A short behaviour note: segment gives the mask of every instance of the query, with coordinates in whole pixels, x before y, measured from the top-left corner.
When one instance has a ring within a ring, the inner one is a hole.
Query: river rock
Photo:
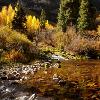
[[[15,99],[16,100],[28,100],[28,96],[22,96]]]
[[[16,76],[12,74],[8,74],[8,80],[16,80]]]
[[[66,81],[62,80],[59,80],[59,85],[61,86],[65,86],[66,85]]]
[[[53,81],[55,82],[59,82],[59,78],[57,74],[54,74],[53,77]]]
[[[7,74],[6,76],[1,76],[0,80],[1,79],[2,80],[7,80],[8,78]]]

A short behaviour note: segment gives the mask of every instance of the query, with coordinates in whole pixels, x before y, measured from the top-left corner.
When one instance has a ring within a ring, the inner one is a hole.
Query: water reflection
[[[61,63],[61,68],[48,68],[46,71],[46,73],[43,73],[43,70],[41,70],[35,75],[31,77],[31,75],[30,74],[30,79],[26,80],[27,82],[23,85],[18,83],[14,80],[0,80],[0,100],[100,100],[100,60],[81,60],[77,61],[65,61]],[[54,75],[56,75],[56,77],[60,76],[60,80],[58,81],[54,81]],[[43,95],[38,95],[39,91],[38,93],[35,89],[37,88],[42,94]],[[30,86],[31,88],[27,87]],[[36,88],[33,88],[34,87]]]

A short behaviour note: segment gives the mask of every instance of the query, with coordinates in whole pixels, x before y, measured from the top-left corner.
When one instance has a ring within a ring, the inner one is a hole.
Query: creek
[[[24,75],[25,77],[25,73],[33,74],[37,73],[38,70],[41,70],[41,68],[39,64],[39,62],[35,67],[32,65],[28,66],[28,67],[24,65],[23,65],[22,69],[21,67],[16,67],[16,68],[11,70],[11,68],[9,73],[13,72],[13,76],[6,77],[6,74],[8,74],[9,67],[7,70],[6,68],[6,73],[4,70],[3,74],[2,72],[3,76],[0,74],[1,79],[0,80],[0,100],[57,100],[55,99],[54,98],[54,94],[52,97],[51,95],[47,97],[43,96],[39,96],[36,92],[37,91],[31,88],[28,88],[27,85],[23,85],[18,82],[20,79],[20,81],[24,80],[28,80],[28,78],[26,77],[23,78]],[[66,77],[69,76],[68,79],[69,80],[73,80],[77,81],[82,85],[90,88],[94,88],[95,84],[97,87],[95,87],[100,89],[100,60],[86,60],[72,61],[68,60],[70,61],[62,61],[61,67],[62,66],[59,70],[60,70],[63,72],[61,73],[59,75],[61,74],[62,76],[62,77],[66,75]],[[61,100],[77,100],[78,99],[65,99],[67,98]],[[100,99],[100,91],[99,89],[98,98],[99,98],[98,100]],[[15,73],[17,75],[17,79],[16,77],[15,75],[14,77]],[[80,99],[78,100],[83,100],[84,99]],[[62,99],[60,98],[58,99],[60,100]],[[62,69],[64,70],[62,71],[61,68]],[[18,73],[16,72],[17,70],[18,72]],[[87,98],[86,100],[88,100]],[[28,72],[27,71],[28,69]],[[91,92],[90,93],[91,95]],[[89,98],[90,100],[90,97]]]

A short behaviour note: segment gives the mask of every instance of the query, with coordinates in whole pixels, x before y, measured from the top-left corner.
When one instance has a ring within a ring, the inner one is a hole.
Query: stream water
[[[28,87],[21,85],[19,83],[18,84],[16,80],[10,80],[0,79],[0,100],[54,100],[53,97],[47,97],[37,96],[37,95],[34,90],[28,88]],[[88,80],[91,84],[91,82],[96,82],[96,85],[97,83],[99,88],[100,84],[100,61],[98,60],[90,60],[86,61],[67,61],[63,62],[63,66],[65,70],[69,70],[70,68],[70,71],[73,70],[71,71],[73,72],[69,72],[69,76],[70,74],[72,78],[72,73],[76,72],[76,75],[79,75],[77,79],[80,79],[84,77],[84,79],[87,83]],[[77,73],[80,72],[82,77],[79,77],[81,76]],[[69,100],[75,100],[73,99],[68,99]],[[94,99],[92,100],[96,100],[98,99]],[[64,100],[68,100],[66,99],[64,99]],[[88,99],[91,100],[93,99]],[[81,81],[83,81],[82,79]],[[86,100],[88,100],[87,98]],[[98,100],[100,100],[99,98]],[[100,94],[99,95],[100,97]]]

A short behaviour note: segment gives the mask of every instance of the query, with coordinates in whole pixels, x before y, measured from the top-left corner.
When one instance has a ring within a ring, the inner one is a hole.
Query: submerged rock
[[[22,96],[15,99],[16,100],[28,100],[28,96]]]
[[[32,94],[28,100],[34,100],[36,98],[36,94]]]
[[[7,74],[6,76],[1,76],[0,80],[1,79],[2,80],[7,80],[8,78]]]
[[[53,54],[51,58],[55,60],[62,61],[67,60],[67,59],[59,55],[57,55]]]
[[[66,85],[66,81],[62,80],[60,80],[59,83],[60,86],[65,86]]]
[[[53,79],[54,82],[59,82],[60,78],[57,74],[54,74],[52,79]]]

